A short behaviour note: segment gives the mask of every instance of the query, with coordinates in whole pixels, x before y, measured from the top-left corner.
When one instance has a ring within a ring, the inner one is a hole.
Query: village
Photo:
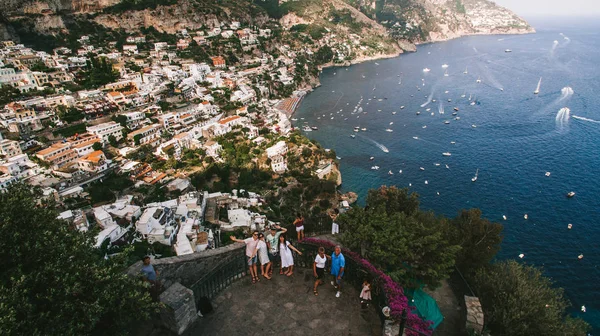
[[[53,202],[61,212],[59,217],[80,231],[94,230],[97,247],[141,241],[166,245],[176,255],[188,254],[219,246],[221,232],[242,229],[263,229],[270,221],[260,210],[266,200],[258,193],[270,190],[217,190],[219,184],[210,183],[212,190],[195,188],[189,177],[217,163],[262,170],[296,184],[287,175],[292,168],[310,170],[309,174],[319,179],[341,182],[335,154],[305,139],[291,124],[291,116],[313,84],[318,67],[309,60],[325,46],[331,54],[326,56],[328,61],[335,57],[342,62],[349,47],[339,43],[334,36],[322,39],[313,49],[304,46],[299,49],[277,44],[270,53],[264,51],[273,33],[270,28],[242,27],[239,22],[218,22],[205,29],[192,32],[182,29],[173,44],[140,34],[129,35],[123,43],[104,41],[99,45],[92,44],[96,39],[84,35],[77,40],[79,49],[57,48],[51,53],[35,50],[10,41],[0,42],[0,100],[5,103],[0,111],[0,192],[17,183],[24,183],[41,190],[44,202]],[[198,62],[194,52],[212,44],[238,49],[243,57],[230,52],[208,56],[207,62]],[[162,194],[159,198],[143,197],[147,190]]]

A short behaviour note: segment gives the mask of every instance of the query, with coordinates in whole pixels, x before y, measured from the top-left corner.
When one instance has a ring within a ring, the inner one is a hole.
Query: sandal
[[[318,296],[318,294],[317,290],[315,290],[313,291],[315,296]]]
[[[255,284],[256,282],[255,278],[253,276],[252,280],[252,284]]]

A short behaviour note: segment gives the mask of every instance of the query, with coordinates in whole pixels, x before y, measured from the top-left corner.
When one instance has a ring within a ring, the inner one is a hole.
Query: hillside
[[[55,45],[63,44],[69,35],[90,34],[97,30],[136,33],[142,28],[152,27],[162,33],[174,34],[182,29],[194,30],[203,27],[215,27],[224,21],[238,21],[242,23],[260,26],[275,18],[284,27],[289,29],[295,26],[301,30],[307,27],[313,32],[323,29],[333,33],[340,43],[358,47],[348,47],[347,54],[354,60],[396,54],[402,50],[414,50],[414,44],[439,41],[467,35],[530,33],[534,31],[527,22],[508,10],[486,0],[301,0],[293,1],[257,0],[120,0],[0,0],[0,7],[5,9],[0,16],[0,38],[20,40],[25,43],[33,41],[42,35],[62,37]],[[358,36],[363,37],[360,48],[353,37]]]

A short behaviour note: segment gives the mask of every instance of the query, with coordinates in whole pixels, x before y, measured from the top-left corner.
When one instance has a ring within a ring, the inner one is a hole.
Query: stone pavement
[[[249,335],[263,336],[268,335],[319,335],[346,336],[350,335],[371,336],[381,336],[381,323],[378,315],[374,308],[361,309],[358,291],[349,285],[343,288],[341,298],[336,298],[334,289],[327,274],[325,283],[319,287],[319,296],[314,296],[312,289],[314,281],[312,270],[297,268],[291,278],[279,274],[277,269],[270,281],[261,277],[261,281],[253,285],[249,276],[237,281],[212,300],[214,311],[197,321],[184,335],[228,336]]]

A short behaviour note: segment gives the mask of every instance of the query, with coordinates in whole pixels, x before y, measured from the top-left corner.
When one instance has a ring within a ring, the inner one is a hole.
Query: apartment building
[[[119,124],[113,121],[109,122],[91,126],[86,128],[87,132],[96,135],[101,141],[105,145],[107,144],[110,136],[114,136],[117,141],[121,140],[123,137],[122,131],[123,127]]]

